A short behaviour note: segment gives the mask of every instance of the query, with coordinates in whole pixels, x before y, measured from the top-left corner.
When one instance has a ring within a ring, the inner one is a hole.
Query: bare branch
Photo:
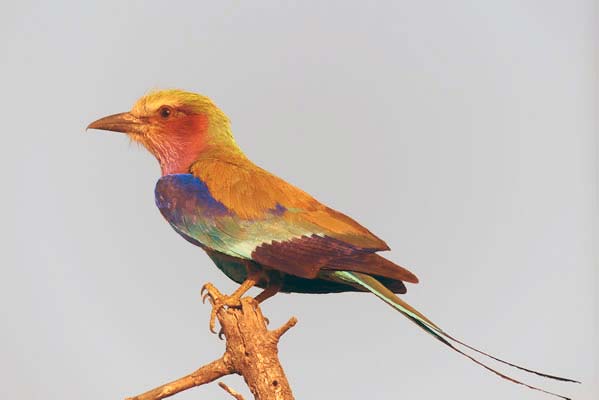
[[[241,298],[241,307],[220,308],[216,314],[222,328],[222,334],[226,339],[226,351],[222,357],[205,365],[194,372],[188,375],[139,395],[125,399],[128,400],[158,400],[168,397],[185,390],[211,382],[226,375],[235,374],[241,374],[256,400],[293,400],[293,395],[285,374],[278,358],[278,342],[280,337],[298,322],[294,316],[282,326],[272,331],[268,331],[266,319],[261,311],[257,302],[251,297]],[[221,387],[237,399],[244,400],[241,395],[223,383],[218,383]]]
[[[281,336],[294,326],[295,326],[297,322],[297,318],[295,317],[291,317],[285,324],[278,328],[272,331],[271,330],[271,335],[277,340],[279,340]]]
[[[228,393],[232,395],[236,400],[244,400],[243,396],[239,393],[231,388],[223,382],[219,382],[218,385],[222,388]]]
[[[185,390],[211,382],[217,379],[235,372],[227,364],[222,357],[202,367],[188,375],[139,395],[125,399],[128,400],[158,400],[168,397]]]

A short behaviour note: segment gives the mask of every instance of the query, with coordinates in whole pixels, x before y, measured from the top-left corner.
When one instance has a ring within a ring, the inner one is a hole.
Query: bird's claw
[[[217,299],[224,296],[223,295],[212,283],[207,283],[202,286],[200,293],[202,301],[205,305],[205,301],[208,297],[213,305]]]
[[[213,303],[212,298],[209,293],[204,293],[206,294],[202,294],[201,300],[204,305],[207,298],[210,299],[211,304]]]
[[[217,334],[215,327],[215,323],[218,311],[224,307],[239,307],[241,303],[239,296],[230,296],[224,295],[210,283],[206,283],[201,289],[202,302],[204,303],[207,298],[209,299],[213,307],[212,307],[209,325],[209,328],[212,333]],[[223,332],[222,329],[218,332],[218,336],[222,339]]]

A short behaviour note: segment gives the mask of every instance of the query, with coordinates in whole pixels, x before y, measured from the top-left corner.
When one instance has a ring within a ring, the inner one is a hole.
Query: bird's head
[[[232,135],[228,117],[207,97],[193,93],[180,90],[163,90],[151,93],[139,99],[129,112],[111,115],[92,122],[86,129],[96,129],[126,133],[133,140],[140,143],[158,159],[163,175],[175,173],[187,173],[190,167],[207,148],[216,146],[237,147]]]

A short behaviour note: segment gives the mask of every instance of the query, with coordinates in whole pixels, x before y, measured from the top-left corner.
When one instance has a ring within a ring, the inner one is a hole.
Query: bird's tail
[[[551,379],[568,382],[581,383],[574,380],[546,374],[517,365],[498,358],[475,348],[461,341],[450,335],[439,327],[418,311],[397,296],[390,290],[373,277],[369,275],[357,272],[347,271],[326,271],[325,273],[329,279],[351,285],[368,291],[374,294],[389,305],[401,313],[421,328],[450,348],[469,359],[480,366],[505,379],[517,384],[523,385],[531,389],[569,400],[570,398],[535,387],[515,379],[494,369],[458,348],[455,344],[461,345],[475,352],[488,357],[496,361],[527,372]]]

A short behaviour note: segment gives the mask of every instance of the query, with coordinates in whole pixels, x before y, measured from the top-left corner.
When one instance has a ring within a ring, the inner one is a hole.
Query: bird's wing
[[[191,174],[178,174],[161,177],[156,186],[156,202],[163,215],[176,230],[188,239],[216,251],[232,256],[254,261],[283,272],[306,278],[315,278],[321,269],[335,269],[354,270],[414,282],[418,279],[408,271],[373,253],[389,249],[385,243],[352,219],[323,205],[306,193],[275,176],[253,165],[243,165],[217,160],[210,160],[193,166]]]

